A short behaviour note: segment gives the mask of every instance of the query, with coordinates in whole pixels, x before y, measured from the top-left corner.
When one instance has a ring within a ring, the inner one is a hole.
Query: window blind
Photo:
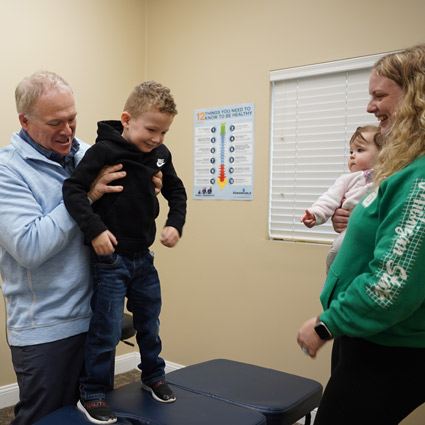
[[[349,140],[357,127],[368,124],[377,125],[377,119],[365,111],[369,100],[368,89],[370,70],[380,55],[366,57],[270,72],[272,98],[269,212],[269,236],[272,239],[322,243],[331,244],[336,236],[330,220],[325,224],[308,229],[299,221],[306,211],[335,181],[341,174],[348,172],[347,163],[349,156]]]

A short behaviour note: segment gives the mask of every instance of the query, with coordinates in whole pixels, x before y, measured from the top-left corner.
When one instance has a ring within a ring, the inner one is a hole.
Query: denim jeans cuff
[[[105,398],[105,394],[103,393],[95,393],[89,394],[91,393],[86,393],[82,391],[81,393],[81,397],[84,401],[88,401],[101,399],[104,400]]]

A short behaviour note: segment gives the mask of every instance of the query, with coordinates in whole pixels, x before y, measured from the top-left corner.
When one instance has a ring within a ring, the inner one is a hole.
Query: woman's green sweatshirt
[[[420,157],[404,169],[387,178],[378,189],[366,196],[355,208],[350,217],[349,224],[343,244],[329,272],[321,297],[324,311],[319,318],[328,326],[335,338],[345,336],[363,338],[378,344],[389,346],[425,347],[425,157]]]

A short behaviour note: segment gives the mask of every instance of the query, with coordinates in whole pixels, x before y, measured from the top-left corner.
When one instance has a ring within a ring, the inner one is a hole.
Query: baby
[[[348,162],[348,166],[350,173],[341,175],[331,187],[315,202],[311,208],[305,211],[305,215],[301,218],[301,222],[308,228],[325,223],[334,213],[337,208],[341,208],[352,210],[358,202],[370,192],[372,184],[373,167],[377,159],[379,152],[382,147],[382,139],[379,127],[370,125],[357,128],[350,141],[350,156]],[[326,264],[326,273],[328,272],[331,265],[335,258],[344,238],[345,230],[335,240],[327,257]]]

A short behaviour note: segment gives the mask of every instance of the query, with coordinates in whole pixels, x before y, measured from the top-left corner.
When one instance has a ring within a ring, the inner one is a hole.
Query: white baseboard
[[[140,363],[140,355],[138,352],[134,352],[116,357],[115,364],[115,374],[123,373],[137,368]],[[0,388],[0,408],[12,406],[16,404],[19,399],[19,389],[17,383],[7,385]],[[181,368],[184,366],[174,363],[166,362],[166,366],[165,371],[167,373]]]
[[[15,382],[15,384],[5,385],[7,386],[0,387],[0,408],[8,407],[16,404],[19,398],[19,391],[18,386]]]
[[[141,361],[140,356],[138,352],[131,353],[116,357],[115,366],[115,374],[123,373],[137,368]],[[182,368],[184,366],[174,363],[166,361],[165,372],[166,373]]]

